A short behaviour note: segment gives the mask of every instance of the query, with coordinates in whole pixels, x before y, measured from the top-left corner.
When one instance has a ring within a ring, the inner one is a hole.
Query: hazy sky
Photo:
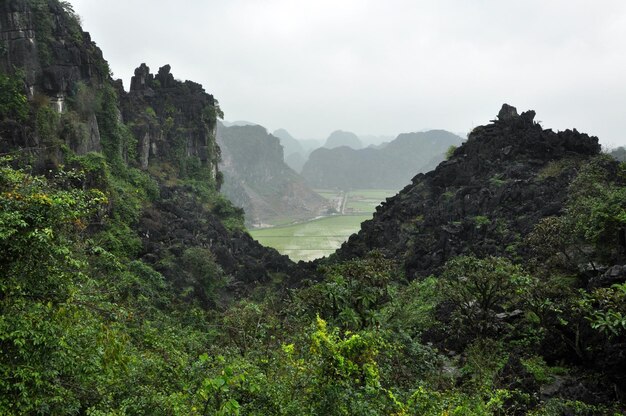
[[[250,120],[270,129],[285,128],[298,138],[324,138],[337,128],[362,134],[394,134],[439,127],[456,132],[468,132],[473,126],[489,122],[505,101],[522,111],[533,108],[544,127],[560,130],[571,127],[598,136],[605,145],[626,145],[626,0],[528,0],[524,1],[480,0],[412,0],[185,0],[70,0],[110,64],[116,78],[122,78],[127,89],[134,69],[144,61],[155,73],[161,65],[170,64],[175,77],[199,82],[220,101],[226,120]]]

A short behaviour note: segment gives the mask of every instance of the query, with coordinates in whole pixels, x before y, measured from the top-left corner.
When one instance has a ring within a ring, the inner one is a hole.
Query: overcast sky
[[[83,23],[108,60],[116,78],[122,78],[127,89],[135,67],[144,61],[155,73],[161,65],[171,64],[174,77],[199,82],[220,101],[226,120],[251,120],[270,129],[284,128],[297,138],[324,138],[337,128],[361,134],[390,135],[430,128],[441,128],[462,133],[493,118],[504,101],[522,110],[534,109],[543,126],[557,130],[572,128],[598,136],[605,146],[626,145],[626,0],[528,0],[524,1],[480,0],[384,0],[184,0],[70,0]]]

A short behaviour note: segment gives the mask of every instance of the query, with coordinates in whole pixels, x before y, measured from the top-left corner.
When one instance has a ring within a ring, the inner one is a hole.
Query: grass
[[[394,190],[372,189],[358,190],[345,193],[339,190],[327,190],[319,189],[315,191],[329,200],[340,202],[345,194],[346,198],[345,215],[336,215],[297,224],[275,226],[270,228],[249,230],[250,234],[263,245],[275,248],[281,253],[287,255],[294,261],[303,260],[307,261],[330,255],[352,234],[358,232],[363,221],[370,219],[377,206],[388,197],[396,194]]]
[[[347,213],[351,212],[356,213],[358,212],[369,213],[373,212],[378,205],[388,197],[395,195],[396,191],[381,189],[367,189],[365,190],[358,190],[349,192],[347,198],[348,198],[345,209]]]

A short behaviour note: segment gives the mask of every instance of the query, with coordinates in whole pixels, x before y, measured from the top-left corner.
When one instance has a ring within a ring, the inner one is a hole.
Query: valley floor
[[[381,189],[364,189],[346,192],[338,190],[315,190],[322,196],[333,202],[338,214],[295,224],[282,225],[266,228],[249,230],[250,234],[262,244],[276,249],[281,253],[287,255],[294,261],[309,261],[332,254],[352,234],[358,231],[362,222],[370,219],[377,206],[388,197],[394,195],[397,191]]]

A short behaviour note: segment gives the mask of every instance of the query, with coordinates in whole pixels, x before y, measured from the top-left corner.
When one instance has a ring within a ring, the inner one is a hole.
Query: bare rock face
[[[213,178],[217,177],[217,162],[219,158],[219,150],[215,138],[217,119],[219,112],[218,104],[212,95],[208,94],[200,84],[190,81],[178,81],[173,76],[169,65],[162,66],[155,76],[146,64],[142,64],[135,70],[129,93],[121,93],[122,115],[125,122],[129,123],[139,141],[137,150],[141,167],[145,169],[152,163],[168,162],[177,164],[184,169],[186,164],[197,164],[209,168],[213,173]]]
[[[504,104],[499,112],[497,117],[499,121],[507,122],[516,118],[520,116],[518,114],[516,108],[507,104]]]
[[[83,32],[70,9],[65,9],[62,4],[54,2],[31,2],[24,0],[6,0],[0,6],[0,39],[2,43],[0,52],[0,68],[6,73],[13,73],[16,67],[23,71],[30,94],[41,92],[53,97],[63,98],[73,93],[72,89],[78,81],[86,81],[100,85],[108,78],[108,67],[100,50],[91,39],[89,33]]]
[[[404,263],[408,278],[434,274],[450,258],[466,254],[512,256],[525,254],[521,240],[541,218],[559,214],[564,206],[567,188],[576,171],[566,166],[547,175],[542,173],[548,165],[557,166],[561,160],[583,160],[601,152],[597,138],[571,130],[556,133],[551,130],[545,130],[533,121],[535,113],[530,111],[518,115],[514,107],[504,105],[495,122],[474,129],[464,144],[457,149],[449,160],[443,162],[433,171],[415,176],[410,185],[378,207],[373,219],[364,223],[358,235],[354,235],[338,251],[339,257],[345,259],[363,255],[373,249],[379,249]]]
[[[18,76],[24,80],[24,92],[30,100],[46,102],[58,113],[66,112],[69,100],[75,96],[80,82],[98,90],[108,81],[109,70],[100,50],[91,39],[87,32],[83,32],[76,17],[68,4],[52,1],[8,0],[0,3],[0,71],[11,76]],[[44,143],[44,139],[38,135],[35,127],[22,123],[20,130],[11,126],[11,121],[4,120],[0,129],[0,144],[2,148],[11,148],[30,149],[38,165],[47,164],[62,157],[58,149],[51,149],[50,143]],[[80,131],[64,131],[64,143],[78,154],[101,150],[100,133],[94,111],[89,114],[85,114],[81,123]]]

